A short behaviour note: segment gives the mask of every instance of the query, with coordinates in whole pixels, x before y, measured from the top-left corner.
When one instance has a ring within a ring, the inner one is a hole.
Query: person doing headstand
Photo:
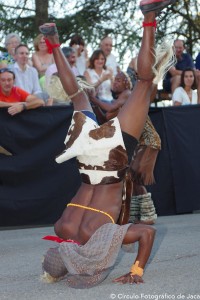
[[[121,246],[139,242],[138,252],[135,260],[128,273],[114,280],[116,282],[133,284],[142,282],[143,271],[150,255],[155,235],[155,229],[149,225],[137,224],[128,224],[122,225],[116,224],[121,217],[124,180],[134,150],[140,137],[147,118],[150,101],[150,97],[154,84],[158,83],[163,74],[164,65],[170,66],[169,61],[172,56],[172,46],[166,47],[162,57],[157,60],[154,49],[154,39],[156,22],[155,17],[164,7],[175,2],[175,0],[144,0],[139,3],[144,16],[144,29],[141,48],[138,57],[138,80],[129,98],[120,110],[117,116],[100,126],[97,123],[86,93],[80,88],[59,46],[59,40],[55,24],[48,23],[41,26],[40,31],[45,35],[47,44],[51,47],[63,87],[73,102],[74,110],[71,123],[65,140],[66,150],[55,159],[59,164],[76,156],[82,181],[80,188],[67,206],[59,220],[54,225],[55,232],[60,243],[58,247],[50,248],[45,255],[43,263],[44,278],[54,281],[64,277],[70,287],[81,288],[89,288],[103,281],[111,270],[114,265]]]

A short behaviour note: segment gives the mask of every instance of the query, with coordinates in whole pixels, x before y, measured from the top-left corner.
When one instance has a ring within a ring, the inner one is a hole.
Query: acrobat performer
[[[162,78],[164,65],[168,66],[172,55],[172,47],[165,47],[164,57],[156,57],[154,49],[154,39],[156,23],[155,17],[163,8],[175,2],[174,0],[142,0],[139,5],[144,15],[142,44],[138,57],[138,80],[129,98],[125,103],[117,116],[99,127],[97,123],[88,98],[85,93],[79,86],[69,66],[60,49],[59,40],[55,24],[44,24],[39,30],[46,36],[46,40],[53,53],[60,79],[65,90],[73,102],[74,110],[71,123],[65,140],[66,150],[55,159],[59,164],[76,156],[82,181],[80,188],[67,206],[59,220],[55,223],[54,227],[57,238],[61,243],[56,247],[48,249],[43,262],[44,277],[50,280],[58,280],[64,277],[69,286],[77,288],[89,288],[103,281],[114,265],[121,246],[139,242],[137,255],[128,273],[114,280],[116,282],[133,284],[143,282],[142,276],[154,242],[155,230],[152,226],[140,224],[132,224],[120,225],[116,224],[120,215],[122,200],[123,183],[129,163],[131,157],[143,130],[148,114],[151,93],[154,85]],[[132,153],[127,153],[127,149],[131,149]]]

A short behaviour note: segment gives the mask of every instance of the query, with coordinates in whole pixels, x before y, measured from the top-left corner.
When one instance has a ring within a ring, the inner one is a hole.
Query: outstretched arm
[[[93,95],[92,94],[89,96],[91,101],[95,104],[99,106],[99,107],[107,112],[113,112],[117,110],[122,107],[128,98],[131,92],[130,90],[125,90],[125,91],[121,93],[117,99],[110,103],[107,103],[103,102],[97,98]]]
[[[155,230],[153,227],[146,225],[137,224],[136,226],[135,224],[130,226],[124,239],[123,244],[129,244],[138,241],[139,243],[138,253],[130,272],[120,277],[115,279],[113,282],[119,282],[124,284],[127,283],[142,283],[143,281],[142,277],[143,273],[143,270],[149,258],[153,244],[155,235]]]

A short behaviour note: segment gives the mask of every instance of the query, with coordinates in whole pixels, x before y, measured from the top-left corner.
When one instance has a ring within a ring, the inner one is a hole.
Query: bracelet
[[[148,23],[144,22],[142,23],[143,27],[152,27],[156,28],[157,27],[157,23],[156,20],[153,22]]]
[[[76,96],[84,90],[81,88],[79,88],[78,91],[71,95],[68,95],[68,98],[71,99]]]
[[[27,107],[26,103],[23,102],[22,105],[24,111],[25,109],[26,111]]]
[[[131,275],[137,275],[141,277],[143,276],[143,269],[138,266],[139,265],[139,261],[136,261],[135,264],[133,264],[130,271]]]
[[[60,44],[51,44],[48,39],[44,38],[46,39],[44,39],[48,49],[48,53],[50,54],[54,51],[51,51],[55,48],[59,48],[60,46]]]

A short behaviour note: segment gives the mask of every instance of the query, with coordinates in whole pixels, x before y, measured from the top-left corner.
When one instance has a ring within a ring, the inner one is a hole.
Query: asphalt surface
[[[55,245],[53,242],[41,240],[44,235],[53,234],[53,227],[47,227],[12,229],[6,229],[0,228],[0,300],[61,300],[72,300],[76,299],[85,300],[131,299],[138,300],[179,299],[187,300],[200,299],[200,213],[193,214],[159,217],[155,226],[157,230],[156,237],[152,253],[143,276],[145,283],[137,285],[124,285],[111,283],[113,279],[128,272],[136,254],[125,253],[121,251],[115,268],[103,283],[90,289],[78,290],[67,287],[64,280],[56,283],[50,284],[40,281],[42,256],[48,248]]]

